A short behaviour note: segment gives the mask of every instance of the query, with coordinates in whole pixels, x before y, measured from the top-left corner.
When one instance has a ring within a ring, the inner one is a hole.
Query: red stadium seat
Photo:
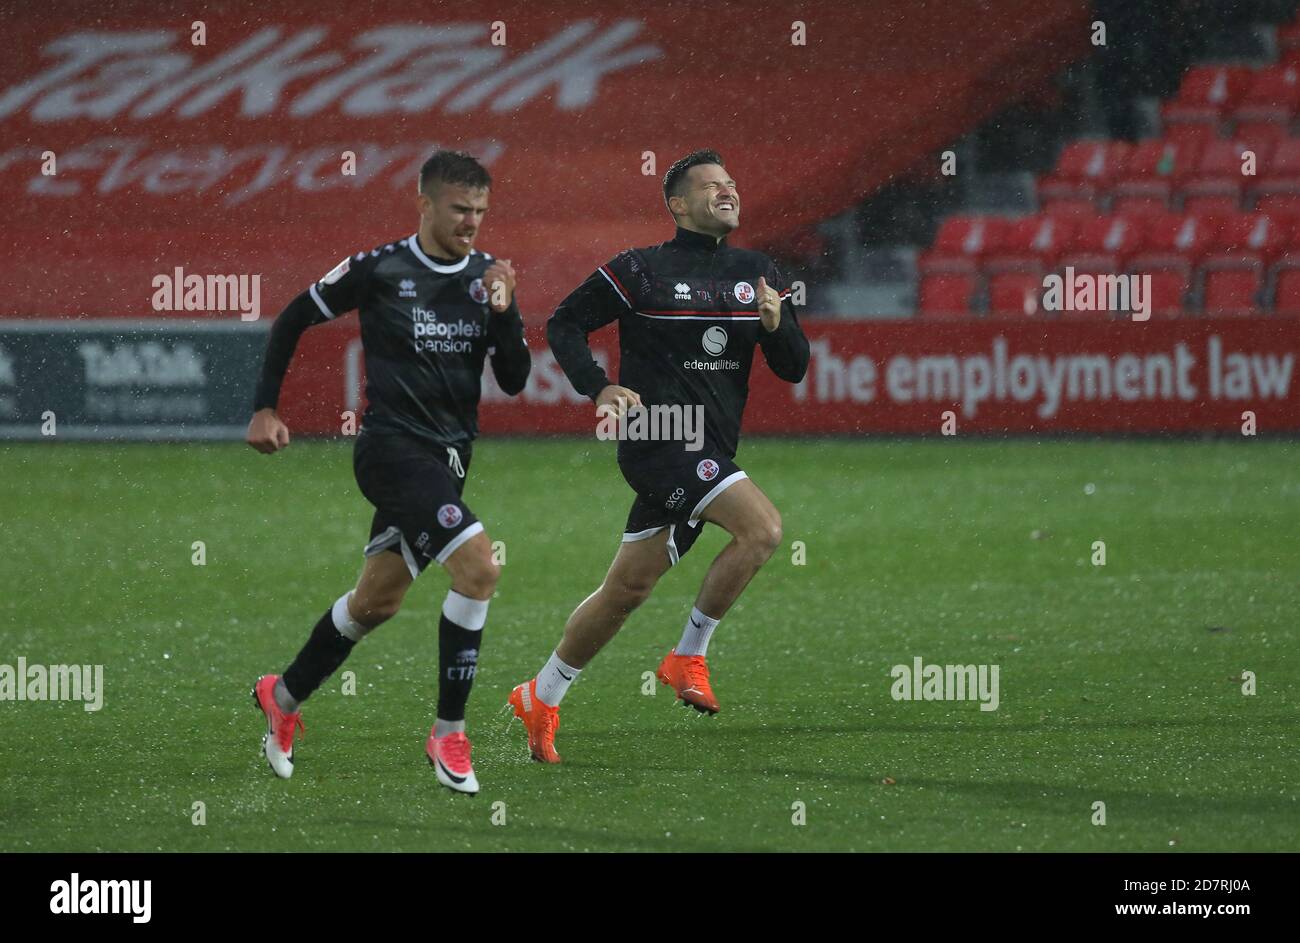
[[[1008,223],[999,248],[984,259],[984,270],[990,273],[1019,270],[1039,270],[1054,266],[1057,258],[1067,245],[1077,224],[1070,219],[1043,214],[1012,220]]]
[[[1168,194],[1160,195],[1153,193],[1138,194],[1130,193],[1123,195],[1117,195],[1111,202],[1111,208],[1112,212],[1130,216],[1149,215],[1162,215],[1170,210]]]
[[[1275,274],[1272,309],[1276,314],[1292,317],[1300,317],[1300,265],[1286,264],[1279,268]]]
[[[1300,217],[1300,192],[1289,190],[1285,192],[1276,191],[1258,194],[1254,202],[1253,209],[1258,212],[1263,212],[1276,217]]]
[[[1003,217],[976,215],[958,215],[949,217],[943,221],[932,245],[918,260],[919,279],[917,313],[922,318],[937,319],[969,316],[980,284],[978,271],[986,255],[1000,246],[1009,221]]]
[[[943,221],[932,245],[918,260],[918,270],[923,274],[942,272],[974,272],[986,254],[997,248],[1008,224],[1006,219],[994,216],[972,215],[958,215],[948,217]]]
[[[1040,197],[1041,212],[1057,217],[1072,219],[1094,216],[1100,212],[1100,206],[1090,198],[1078,195],[1066,195],[1062,192],[1061,195],[1046,198]]]
[[[1234,126],[1231,136],[1236,139],[1249,141],[1258,146],[1266,144],[1276,146],[1289,137],[1289,127],[1286,123],[1261,122],[1239,122]]]
[[[961,318],[970,316],[971,304],[978,286],[977,276],[972,273],[954,272],[936,272],[921,276],[917,312],[918,316],[925,319],[938,319]]]
[[[1257,267],[1244,266],[1227,268],[1207,268],[1203,274],[1203,300],[1202,307],[1206,315],[1214,316],[1249,317],[1257,314],[1263,309],[1260,296],[1263,286],[1263,271]]]
[[[1236,214],[1219,218],[1213,244],[1204,261],[1207,266],[1216,262],[1270,264],[1289,246],[1291,238],[1291,227],[1282,220],[1269,214],[1256,212]]]
[[[1177,143],[1200,146],[1202,147],[1221,137],[1220,125],[1215,124],[1188,123],[1176,123],[1165,125],[1163,131],[1163,138]]]
[[[1300,139],[1288,138],[1279,143],[1269,162],[1260,166],[1255,179],[1258,181],[1253,188],[1251,195],[1255,209],[1273,214],[1294,215],[1300,211]]]
[[[1204,259],[1202,275],[1202,308],[1208,316],[1251,316],[1262,311],[1262,294],[1267,267],[1282,253],[1290,238],[1290,228],[1271,215],[1263,213],[1250,213],[1223,217],[1218,222],[1218,230],[1213,247]]]
[[[1095,140],[1083,140],[1070,143],[1062,151],[1055,169],[1051,174],[1039,179],[1037,186],[1039,204],[1046,212],[1055,212],[1054,206],[1067,205],[1074,210],[1089,209],[1097,204],[1098,198],[1106,192],[1123,168],[1132,150],[1132,145],[1121,141]]]
[[[1242,188],[1239,184],[1234,191],[1230,181],[1217,181],[1212,184],[1208,183],[1204,186],[1213,186],[1217,192],[1185,192],[1182,202],[1184,212],[1197,215],[1224,215],[1242,211]]]
[[[1258,178],[1272,153],[1272,143],[1252,147],[1243,142],[1215,140],[1202,150],[1195,172],[1187,178],[1182,187],[1182,207],[1185,212],[1204,214],[1226,214],[1240,211],[1247,182]],[[1245,162],[1242,156],[1247,153],[1254,154],[1255,176],[1250,178],[1242,173]]]
[[[1270,308],[1275,313],[1291,317],[1300,316],[1300,216],[1292,216],[1287,220],[1289,227],[1286,233],[1287,239],[1274,260],[1271,276]]]
[[[1010,221],[1001,248],[985,260],[989,315],[993,317],[1014,317],[1037,316],[1041,311],[1042,284],[1045,273],[1053,268],[1061,252],[1069,244],[1077,224],[1070,219],[1043,214]]]
[[[1183,265],[1190,268],[1198,265],[1213,244],[1218,232],[1218,219],[1173,213],[1145,218],[1139,247],[1129,261],[1133,267]]]
[[[1111,215],[1084,220],[1073,234],[1068,246],[1057,261],[1057,270],[1063,277],[1085,275],[1096,277],[1125,274],[1129,257],[1142,245],[1143,218]],[[1086,318],[1111,317],[1110,312],[1072,311],[1067,309],[1059,312],[1058,316],[1064,318]]]
[[[1238,133],[1243,128],[1257,129],[1264,125],[1275,125],[1282,129],[1283,135],[1300,108],[1300,69],[1293,65],[1268,67],[1258,70],[1255,74],[1250,86],[1232,113]]]
[[[1216,229],[1215,220],[1191,215],[1170,214],[1146,218],[1143,245],[1129,261],[1130,273],[1151,276],[1152,317],[1177,317],[1185,314],[1193,282],[1193,273],[1212,243]]]
[[[994,317],[1014,317],[1037,316],[1041,313],[1041,299],[1043,286],[1044,270],[1040,268],[1030,270],[1005,272],[991,276],[989,282],[989,316]]]
[[[1194,169],[1200,151],[1196,145],[1165,140],[1148,140],[1138,144],[1126,165],[1123,173],[1113,188],[1112,212],[1130,214],[1161,212],[1168,207],[1171,195]]]
[[[1253,73],[1248,67],[1214,65],[1192,68],[1185,75],[1176,98],[1163,104],[1161,108],[1162,123],[1167,137],[1181,139],[1185,136],[1196,136],[1202,140],[1217,136],[1223,118],[1232,111],[1251,84]]]
[[[1058,266],[1073,265],[1077,268],[1084,267],[1118,272],[1126,265],[1129,258],[1143,243],[1143,221],[1141,217],[1128,217],[1120,215],[1098,216],[1081,222],[1058,260]]]
[[[1167,268],[1144,271],[1135,271],[1135,274],[1150,276],[1150,306],[1152,318],[1171,318],[1184,316],[1187,312],[1192,280],[1190,269]]]

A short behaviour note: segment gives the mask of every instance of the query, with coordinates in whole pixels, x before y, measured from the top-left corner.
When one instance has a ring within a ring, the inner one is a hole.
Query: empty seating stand
[[[1300,22],[1279,29],[1279,62],[1267,66],[1205,65],[1189,69],[1176,96],[1161,105],[1162,136],[1133,143],[1096,138],[1071,141],[1063,147],[1053,169],[1036,180],[1038,212],[1020,217],[971,214],[948,217],[918,261],[917,316],[924,318],[1011,317],[1097,317],[1085,312],[1043,311],[1042,294],[1044,276],[1070,268],[1077,274],[1136,274],[1150,276],[1153,317],[1300,316]]]

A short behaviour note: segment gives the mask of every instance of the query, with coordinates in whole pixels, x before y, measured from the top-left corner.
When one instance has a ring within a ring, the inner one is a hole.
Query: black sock
[[[283,675],[285,686],[291,696],[299,702],[304,701],[343,663],[356,643],[352,640],[340,634],[335,626],[331,610],[327,610],[315,626],[309,639]]]
[[[466,707],[476,671],[479,648],[482,632],[469,630],[451,621],[446,615],[441,615],[439,629],[439,663],[440,667],[437,718],[446,721],[464,721]]]

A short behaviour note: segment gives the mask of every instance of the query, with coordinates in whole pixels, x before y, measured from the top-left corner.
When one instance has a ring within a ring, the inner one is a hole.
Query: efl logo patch
[[[459,525],[464,517],[459,507],[453,504],[446,504],[439,508],[437,515],[440,524],[445,528],[453,528]]]
[[[698,463],[697,468],[697,474],[700,479],[704,481],[712,481],[718,474],[720,469],[717,463],[710,459],[705,459]]]
[[[351,259],[347,257],[321,279],[322,284],[329,285],[335,284],[341,277],[349,271]]]
[[[755,294],[753,287],[747,282],[741,281],[736,283],[733,290],[733,294],[740,303],[747,304],[754,300]]]
[[[469,295],[476,303],[483,304],[487,302],[489,293],[481,278],[472,281],[469,287]]]

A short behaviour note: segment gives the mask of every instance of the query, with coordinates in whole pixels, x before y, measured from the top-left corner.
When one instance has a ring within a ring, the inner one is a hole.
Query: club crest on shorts
[[[733,293],[736,299],[743,304],[747,304],[754,300],[755,294],[754,290],[751,284],[745,281],[739,281],[734,285]]]
[[[459,507],[454,504],[446,504],[439,508],[437,515],[440,524],[445,528],[453,528],[460,524],[463,518],[463,514]]]
[[[487,302],[489,293],[481,278],[476,278],[469,284],[469,295],[476,303],[483,304]]]
[[[704,459],[698,463],[696,471],[699,478],[704,481],[710,481],[717,477],[720,469],[718,463],[710,459]]]
[[[703,349],[710,355],[717,356],[725,350],[729,336],[724,328],[715,325],[706,330],[702,338]]]

